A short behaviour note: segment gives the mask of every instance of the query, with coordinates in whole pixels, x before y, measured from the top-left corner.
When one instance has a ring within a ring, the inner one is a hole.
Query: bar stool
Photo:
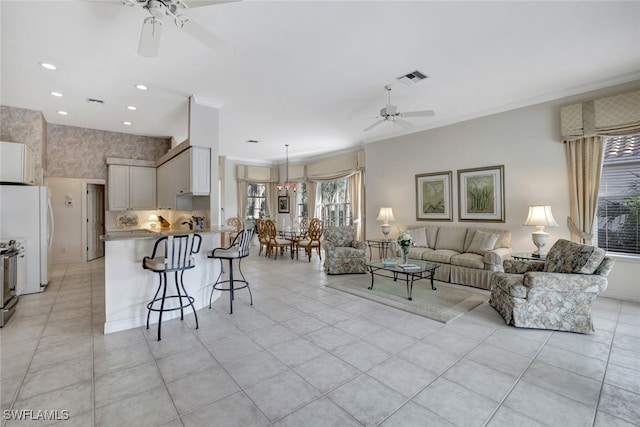
[[[195,267],[195,259],[193,255],[199,252],[201,244],[201,236],[197,234],[166,236],[156,240],[151,257],[144,256],[142,264],[143,268],[159,274],[159,283],[158,288],[152,300],[147,305],[148,310],[146,326],[148,330],[151,311],[159,312],[158,329],[158,341],[161,341],[161,324],[164,311],[181,310],[181,320],[184,320],[184,308],[190,306],[194,313],[196,324],[198,330],[198,320],[194,304],[194,298],[188,295],[184,286],[183,279],[184,271]],[[178,295],[167,295],[167,276],[169,272],[174,272],[174,281]],[[165,304],[166,300],[177,300],[179,305],[166,308]],[[162,256],[158,249],[162,245],[164,250]],[[157,295],[162,291],[161,297]],[[156,307],[158,302],[160,306]]]
[[[230,314],[233,314],[233,303],[235,291],[240,289],[247,288],[250,295],[250,305],[252,305],[252,294],[248,283],[241,270],[241,260],[249,255],[249,250],[254,231],[253,228],[249,230],[245,229],[240,231],[230,246],[223,248],[217,248],[207,253],[208,258],[219,259],[221,263],[222,268],[224,259],[229,261],[229,280],[220,280],[223,273],[222,269],[216,281],[213,286],[210,297],[209,309],[211,308],[212,298],[214,290],[227,291],[230,293]],[[238,270],[243,280],[234,280],[233,260],[238,259]],[[239,287],[234,287],[237,282],[244,283],[244,285]],[[221,287],[225,283],[229,283],[229,287]]]

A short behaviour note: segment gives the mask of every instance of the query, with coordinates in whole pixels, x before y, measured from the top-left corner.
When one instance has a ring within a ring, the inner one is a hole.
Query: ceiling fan
[[[148,11],[151,16],[144,19],[139,43],[138,54],[145,57],[157,57],[165,17],[172,18],[176,26],[215,51],[224,53],[230,50],[226,42],[200,24],[182,13],[189,8],[213,5],[233,2],[241,0],[187,0],[188,4],[182,0],[121,0],[122,4],[128,6],[139,6]]]
[[[425,117],[434,116],[435,112],[432,110],[414,111],[401,113],[397,106],[391,104],[391,86],[386,84],[385,88],[388,93],[388,104],[380,110],[380,120],[365,128],[364,131],[368,131],[387,121],[392,122],[404,128],[409,128],[413,126],[410,122],[403,119],[407,117]]]

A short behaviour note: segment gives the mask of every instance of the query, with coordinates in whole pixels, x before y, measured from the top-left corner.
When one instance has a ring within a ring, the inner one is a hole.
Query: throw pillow
[[[601,263],[606,253],[604,249],[578,243],[563,239],[559,239],[553,246],[548,253],[546,258],[544,272],[561,273],[593,274]]]
[[[429,247],[427,241],[426,234],[426,230],[423,226],[423,228],[410,229],[408,231],[414,243],[414,246],[419,247],[427,248]]]
[[[498,239],[499,235],[497,234],[485,232],[477,230],[467,251],[467,252],[474,253],[480,255],[484,255],[488,250],[493,250]]]

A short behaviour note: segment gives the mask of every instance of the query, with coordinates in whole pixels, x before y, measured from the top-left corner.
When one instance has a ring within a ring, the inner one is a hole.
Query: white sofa
[[[436,280],[486,289],[490,289],[491,274],[495,271],[503,271],[503,261],[511,256],[511,231],[502,229],[465,227],[460,226],[420,225],[407,227],[416,245],[409,248],[409,258],[434,262],[440,264],[434,277]]]

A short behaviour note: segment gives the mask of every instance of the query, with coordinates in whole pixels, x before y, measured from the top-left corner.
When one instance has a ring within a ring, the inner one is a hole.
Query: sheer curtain
[[[601,136],[590,136],[571,140],[565,141],[569,176],[570,198],[570,216],[567,221],[573,240],[588,244],[593,244],[593,229],[597,211],[598,194],[604,156],[605,138]]]

